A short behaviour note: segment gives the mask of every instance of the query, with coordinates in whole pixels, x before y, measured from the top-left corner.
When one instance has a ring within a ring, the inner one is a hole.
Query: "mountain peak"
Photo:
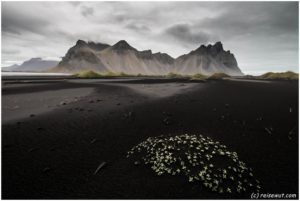
[[[76,42],[76,46],[82,46],[88,44],[86,42],[80,39]]]
[[[215,48],[215,49],[220,51],[223,50],[223,46],[221,42],[219,41],[217,42],[211,47]]]
[[[128,42],[124,40],[120,40],[120,41],[113,45],[112,48],[116,50],[137,50],[131,46],[127,43]]]
[[[93,49],[94,50],[100,51],[108,47],[110,47],[110,45],[103,43],[97,43],[90,41],[88,41],[87,46]]]
[[[193,52],[198,53],[211,53],[216,54],[222,51],[224,51],[222,43],[219,41],[214,44],[213,45],[209,44],[207,46],[203,45],[202,45]]]
[[[228,51],[225,51],[221,42],[215,42],[210,44],[202,45],[200,44],[197,49],[190,52],[175,59],[165,53],[158,52],[153,54],[151,50],[138,51],[124,40],[120,40],[111,46],[106,44],[89,41],[78,40],[75,46],[71,47],[58,65],[55,71],[66,72],[79,72],[83,70],[93,70],[101,72],[112,71],[119,72],[121,71],[125,73],[130,74],[161,75],[171,72],[176,72],[182,74],[190,74],[201,73],[206,75],[210,75],[216,72],[222,72],[231,75],[242,75],[242,73],[233,54]]]
[[[43,59],[39,57],[34,57],[36,58],[32,58],[27,61],[41,61]]]
[[[15,65],[9,67],[11,71],[29,72],[40,72],[51,69],[51,68],[55,67],[58,63],[58,61],[50,60],[45,60],[39,57],[35,57],[37,58],[31,58],[25,61],[20,65],[15,64]]]

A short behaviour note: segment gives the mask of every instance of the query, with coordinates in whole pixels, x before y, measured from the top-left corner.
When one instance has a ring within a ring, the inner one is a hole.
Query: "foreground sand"
[[[125,158],[126,153],[130,148],[149,137],[165,134],[200,133],[220,141],[239,154],[240,159],[252,167],[256,176],[262,183],[263,191],[269,193],[298,193],[298,82],[267,82],[211,81],[205,83],[169,82],[158,80],[104,80],[68,80],[42,83],[10,84],[2,85],[2,199],[47,198],[93,198],[97,199],[112,198],[142,198],[146,199],[159,198],[225,198],[226,196],[215,194],[198,184],[191,184],[180,177],[157,176],[147,167],[137,167]],[[93,173],[102,162],[107,163],[97,174]],[[250,198],[248,194],[227,196],[235,198]]]

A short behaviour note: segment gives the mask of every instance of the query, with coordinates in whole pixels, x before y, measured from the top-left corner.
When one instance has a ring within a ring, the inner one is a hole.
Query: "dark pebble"
[[[33,152],[39,149],[37,148],[32,148],[28,150],[29,153]]]
[[[47,173],[52,170],[51,169],[50,167],[49,167],[47,167],[43,169],[43,173]]]
[[[93,139],[93,141],[92,139],[90,143],[93,144],[98,141],[97,139]]]

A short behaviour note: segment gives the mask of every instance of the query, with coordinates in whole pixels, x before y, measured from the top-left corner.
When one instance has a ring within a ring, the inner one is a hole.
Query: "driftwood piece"
[[[97,168],[94,173],[95,176],[99,171],[99,170],[105,166],[106,164],[106,162],[102,162]]]

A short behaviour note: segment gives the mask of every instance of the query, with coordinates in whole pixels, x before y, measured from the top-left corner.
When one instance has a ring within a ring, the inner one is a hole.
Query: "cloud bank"
[[[298,2],[2,2],[2,66],[7,66],[13,63],[20,63],[32,57],[53,58],[58,60],[65,54],[69,47],[73,46],[78,39],[113,44],[122,39],[126,40],[133,46],[140,50],[150,49],[167,53],[174,57],[187,53],[203,44],[213,43],[221,40],[225,48],[234,53],[241,69],[245,72],[255,72],[291,70],[298,71]]]

